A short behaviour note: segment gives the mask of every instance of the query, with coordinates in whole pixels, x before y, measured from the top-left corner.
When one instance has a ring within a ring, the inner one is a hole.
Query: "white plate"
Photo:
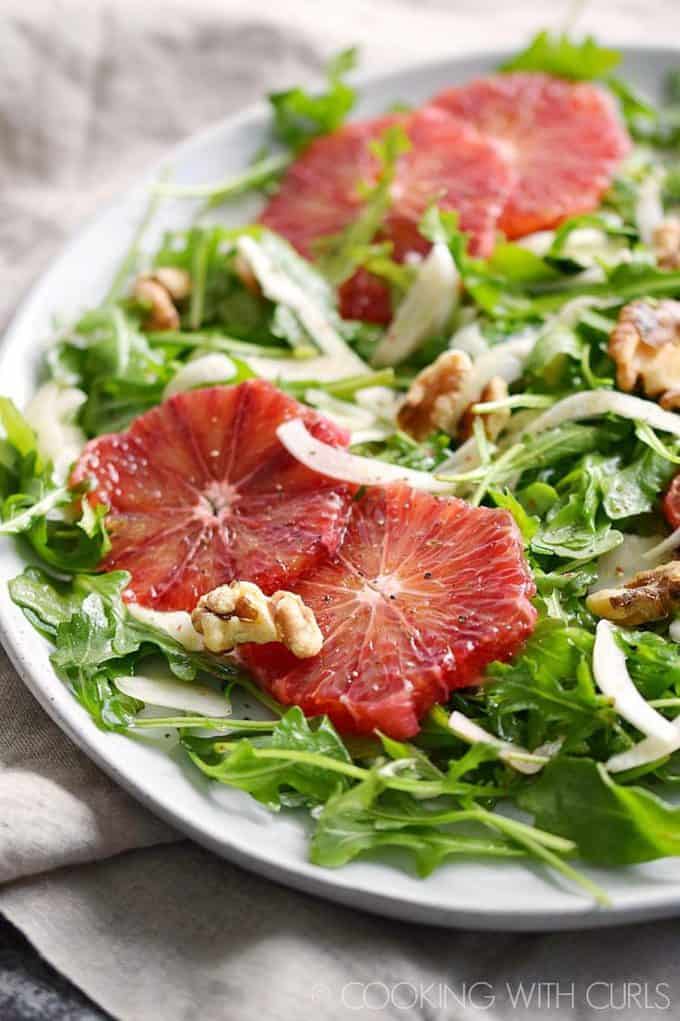
[[[22,678],[55,722],[106,772],[148,808],[214,852],[275,880],[361,908],[414,921],[478,928],[528,930],[593,927],[680,913],[680,858],[632,868],[587,871],[609,893],[614,907],[598,910],[588,898],[537,868],[515,863],[451,862],[423,881],[385,859],[355,862],[338,871],[324,870],[306,861],[307,822],[292,814],[273,815],[243,793],[210,783],[181,757],[144,740],[100,732],[54,674],[49,663],[49,649],[10,600],[4,584],[0,596],[0,625],[3,642]],[[71,321],[74,314],[103,295],[146,203],[149,183],[157,177],[158,168],[141,184],[101,213],[76,237],[32,290],[8,331],[0,355],[1,388],[22,407],[35,388],[42,344],[49,336],[54,320]],[[178,183],[196,183],[219,178],[246,165],[266,137],[267,112],[261,105],[210,128],[176,149],[167,159]],[[423,65],[363,82],[361,113],[378,113],[397,99],[418,103],[444,87],[496,66],[503,55],[489,54]],[[680,64],[680,50],[626,50],[623,73],[651,97],[657,93],[665,71]],[[163,206],[147,244],[152,248],[164,228],[184,225],[188,206],[171,201]],[[0,547],[0,575],[6,580],[19,573],[24,564],[8,540]],[[223,213],[232,223],[243,222],[251,213],[242,206]]]

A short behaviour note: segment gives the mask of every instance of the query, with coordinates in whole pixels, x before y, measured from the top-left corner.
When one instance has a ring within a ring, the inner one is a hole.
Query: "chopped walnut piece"
[[[237,275],[247,290],[257,297],[262,296],[262,290],[257,277],[252,269],[250,264],[242,254],[237,252],[234,262],[234,267]]]
[[[653,229],[652,246],[657,259],[658,265],[664,269],[669,270],[680,268],[680,217],[669,217]]]
[[[191,277],[188,272],[178,267],[170,266],[162,266],[155,269],[151,275],[153,279],[164,287],[174,302],[185,300],[190,295],[192,287]]]
[[[468,354],[459,350],[449,350],[441,354],[433,363],[422,370],[413,381],[397,414],[397,420],[399,427],[419,441],[423,440],[433,432],[439,430],[454,435],[464,409],[461,405],[460,395],[465,379],[473,367]]]
[[[596,615],[626,626],[635,626],[670,616],[680,604],[680,561],[672,561],[656,568],[640,572],[619,588],[603,589],[588,596],[586,603],[589,610]]]
[[[229,651],[239,644],[250,642],[260,644],[280,642],[299,658],[307,658],[317,655],[323,645],[323,638],[313,612],[296,593],[278,591],[268,598],[256,584],[243,581],[235,581],[230,584],[221,586],[202,596],[192,614],[192,622],[196,630],[203,635],[206,647],[210,652],[219,653]]]
[[[483,422],[486,435],[490,441],[495,440],[503,430],[512,416],[509,407],[476,415],[471,411],[473,404],[503,400],[508,397],[508,385],[502,377],[496,376],[491,379],[482,390],[478,400],[472,403],[465,411],[460,421],[458,435],[461,440],[469,439],[473,432],[473,424],[476,417]]]
[[[178,330],[181,325],[176,303],[185,299],[191,293],[191,278],[187,272],[177,267],[159,267],[151,273],[142,274],[136,279],[133,291],[134,298],[144,305],[148,306],[149,310],[143,328],[152,331]]]
[[[676,408],[680,402],[678,391],[680,387],[680,301],[669,299],[658,300],[640,299],[624,305],[609,339],[609,353],[617,365],[617,385],[622,391],[631,392],[640,384],[647,397],[658,399],[663,408]]]

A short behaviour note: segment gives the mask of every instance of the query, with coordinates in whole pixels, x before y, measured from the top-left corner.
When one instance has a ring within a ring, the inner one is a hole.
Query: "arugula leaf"
[[[352,447],[352,452],[403,466],[431,472],[450,455],[450,437],[443,433],[436,433],[423,442],[417,442],[405,433],[398,430],[384,441],[357,444]]]
[[[526,49],[501,65],[501,71],[538,71],[564,78],[576,80],[587,80],[604,78],[620,63],[621,57],[619,52],[600,46],[591,35],[578,42],[572,41],[566,33],[554,35],[545,30],[537,34]]]
[[[22,608],[23,612],[36,629],[50,638],[54,638],[59,624],[69,620],[80,604],[82,597],[71,584],[50,579],[42,570],[34,567],[27,567],[23,573],[10,581],[8,587],[13,601]]]
[[[583,502],[584,494],[572,493],[548,517],[546,522],[531,539],[531,549],[533,553],[578,561],[594,559],[615,548],[623,542],[623,536],[606,521],[597,522],[588,520]]]
[[[297,87],[268,95],[274,118],[273,129],[275,137],[296,154],[314,138],[330,133],[340,126],[355,104],[357,94],[344,80],[346,74],[356,67],[358,54],[356,48],[349,48],[334,56],[326,68],[327,90],[319,95],[311,94],[302,88]]]
[[[565,862],[562,856],[575,849],[572,842],[492,812],[469,802],[460,807],[447,798],[425,803],[412,796],[385,789],[375,768],[364,781],[345,792],[339,792],[329,800],[319,817],[311,848],[311,860],[327,867],[338,867],[362,853],[390,846],[409,853],[414,857],[418,873],[425,877],[448,857],[464,855],[506,857],[527,854],[551,866],[584,888],[601,902],[607,901],[604,893]],[[484,830],[494,832],[494,837],[486,836]]]
[[[427,814],[412,804],[405,810],[404,799],[392,800],[381,806],[375,803],[385,787],[375,770],[367,779],[348,790],[337,792],[328,799],[318,819],[310,850],[310,859],[315,864],[333,868],[341,866],[363,853],[388,846],[402,849],[413,854],[419,876],[427,876],[444,860],[452,856],[516,857],[523,852],[504,839],[453,832],[436,825],[428,825]],[[464,819],[469,816],[465,811],[448,812],[452,822],[458,816]],[[396,806],[403,814],[401,820],[396,812],[389,813]]]
[[[680,691],[680,646],[653,632],[627,629],[617,630],[617,640],[624,650],[630,675],[641,692],[646,699],[658,699],[669,690]]]
[[[367,245],[358,244],[353,247],[355,266],[361,268],[384,281],[397,298],[401,298],[410,288],[416,275],[416,267],[409,264],[397,262],[392,256],[393,248],[393,241],[377,241]]]
[[[621,216],[605,211],[576,216],[567,220],[557,228],[552,244],[546,256],[548,262],[558,266],[567,272],[579,272],[583,269],[599,264],[616,263],[632,241],[637,238],[637,229],[622,222]]]
[[[558,490],[567,492],[562,500],[551,507],[546,516],[544,524],[532,539],[531,548],[534,553],[556,556],[572,560],[587,560],[599,556],[620,544],[623,538],[621,533],[612,529],[609,520],[599,512],[605,480],[618,468],[618,459],[594,454],[590,454],[581,459],[574,469],[559,482]]]
[[[543,618],[521,652],[510,664],[494,663],[486,670],[491,682],[482,689],[486,706],[493,722],[493,728],[501,737],[534,747],[549,738],[564,737],[567,747],[573,747],[598,730],[612,725],[615,715],[607,699],[596,692],[589,664],[592,655],[593,635],[585,629],[566,625],[563,621]],[[517,714],[530,714],[525,718],[518,718]]]
[[[520,807],[533,815],[535,825],[574,840],[582,857],[598,865],[606,866],[634,864],[680,853],[680,807],[671,806],[652,792],[640,787],[624,786],[615,782],[603,766],[589,759],[561,756],[551,761],[536,781],[519,790],[517,800]]]
[[[636,140],[660,147],[675,147],[680,139],[680,96],[677,84],[680,76],[677,68],[667,73],[665,85],[665,95],[666,105],[660,109],[654,107],[642,100],[626,86],[621,92],[622,83],[617,83],[614,91],[619,95],[629,129]]]
[[[584,605],[584,599],[597,578],[597,568],[592,562],[589,566],[579,564],[578,569],[572,568],[566,571],[545,572],[536,566],[533,571],[540,602],[547,616],[573,626],[593,628],[592,616]]]
[[[111,305],[87,312],[63,338],[50,353],[50,362],[54,374],[80,386],[88,395],[79,415],[79,422],[90,436],[125,428],[133,418],[161,402],[165,386],[173,374],[172,366],[156,351],[152,349],[130,313],[119,306]]]
[[[561,323],[550,324],[541,331],[525,365],[525,372],[528,386],[538,385],[549,392],[569,390],[582,381],[580,370],[582,363],[585,343],[573,329]]]
[[[183,680],[192,681],[200,671],[206,671],[223,680],[239,680],[239,672],[226,662],[202,653],[190,653],[164,632],[137,621],[128,614],[121,596],[131,577],[125,572],[112,572],[100,575],[78,574],[68,583],[56,581],[37,568],[30,567],[9,583],[10,595],[32,624],[55,644],[52,662],[56,671],[99,726],[105,729],[125,729],[140,706],[135,700],[121,694],[114,684],[115,677],[133,673],[139,661],[153,654],[161,654],[174,675]]]
[[[0,421],[7,437],[0,441],[0,449],[4,498],[1,505],[0,535],[23,535],[43,560],[60,571],[68,572],[88,569],[96,565],[108,548],[108,540],[102,515],[86,507],[80,520],[74,519],[59,509],[69,505],[76,507],[82,492],[65,486],[57,486],[53,480],[51,463],[44,461],[38,449],[36,436],[28,423],[8,398],[2,397],[0,401]]]
[[[9,535],[14,535],[29,531],[38,520],[44,517],[57,507],[64,505],[72,501],[72,494],[66,486],[48,489],[45,494],[36,500],[26,494],[14,494],[6,499],[3,504],[3,520],[0,526],[0,534]]]
[[[349,278],[362,264],[362,257],[366,255],[366,247],[371,243],[382,224],[391,204],[391,190],[400,156],[410,149],[411,145],[402,125],[391,125],[380,138],[371,143],[370,148],[378,163],[378,170],[374,185],[368,185],[357,182],[358,189],[363,192],[364,203],[357,217],[339,234],[324,238],[319,240],[317,263],[321,271],[330,283],[337,287]]]
[[[548,281],[553,281],[559,279],[559,273],[542,258],[529,249],[522,246],[520,242],[498,242],[486,263],[486,269],[492,276],[503,280],[505,284],[518,285]]]
[[[191,759],[203,773],[215,780],[245,790],[274,811],[283,806],[312,805],[326,802],[335,791],[346,788],[349,781],[345,776],[316,765],[313,759],[323,756],[350,765],[350,756],[330,721],[325,716],[311,723],[295,705],[277,723],[269,736],[254,739],[242,738],[236,741],[212,740],[184,737],[183,743]],[[299,762],[277,757],[258,758],[255,752],[266,748],[269,752],[303,751],[308,753],[309,761]]]
[[[603,494],[603,509],[610,519],[617,520],[650,512],[655,508],[661,494],[678,470],[674,465],[645,445],[626,467],[616,465],[611,472],[603,474],[599,481]]]
[[[535,517],[528,514],[526,510],[515,496],[507,489],[507,488],[502,491],[490,489],[489,495],[497,507],[503,508],[509,511],[512,515],[521,532],[525,542],[529,542],[539,527],[539,520]]]

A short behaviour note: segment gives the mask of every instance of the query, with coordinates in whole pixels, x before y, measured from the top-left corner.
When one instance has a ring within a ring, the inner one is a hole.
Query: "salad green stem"
[[[269,732],[276,726],[277,720],[265,721],[239,720],[228,717],[221,718],[198,716],[177,716],[173,717],[153,717],[135,718],[130,725],[130,729],[174,728],[178,729],[195,728],[221,729],[235,731]]]
[[[454,810],[428,813],[426,817],[417,821],[426,821],[428,825],[443,825],[469,821],[478,821],[498,831],[502,829],[504,833],[510,833],[512,828],[513,833],[531,837],[544,846],[565,854],[575,852],[576,846],[574,842],[516,820],[509,820],[511,827],[499,827],[496,823],[498,818],[505,818],[477,807]],[[382,820],[413,824],[416,820],[407,815],[382,811],[375,811],[376,816]]]
[[[184,199],[206,199],[209,208],[240,197],[250,191],[259,189],[273,181],[291,164],[293,157],[286,152],[269,156],[255,162],[245,171],[216,182],[211,182],[194,185],[176,185],[169,183],[156,185],[155,192],[158,197]]]
[[[488,825],[511,837],[528,850],[537,858],[544,862],[589,893],[598,904],[603,907],[611,907],[611,901],[603,889],[553,851],[517,825],[514,820],[510,820],[504,816],[488,812]]]
[[[252,753],[255,758],[296,762],[334,771],[357,780],[365,780],[371,775],[369,770],[344,761],[314,752],[292,749],[258,748],[253,746]],[[384,777],[386,784],[393,789],[416,794],[420,798],[436,797],[442,794],[451,794],[460,793],[493,796],[505,793],[490,786],[475,786],[464,783],[453,785],[445,779],[441,781],[433,781],[406,779],[391,774]],[[217,743],[214,749],[219,753],[227,753],[230,748],[228,743]]]
[[[134,233],[129,247],[117,270],[103,304],[110,305],[121,297],[128,280],[135,269],[139,259],[141,242],[156,214],[159,203],[159,198],[158,194],[152,194],[145,211]]]
[[[303,397],[307,389],[314,389],[323,390],[330,395],[340,399],[350,400],[354,398],[357,392],[368,387],[381,386],[394,387],[394,370],[390,367],[372,372],[328,382],[321,382],[317,380],[295,381],[286,384],[286,390],[294,396]]]
[[[300,355],[294,355],[290,348],[255,344],[235,338],[198,331],[164,331],[148,333],[147,338],[151,345],[159,346],[175,344],[187,348],[199,348],[227,353],[236,355],[274,357],[291,359]]]
[[[534,394],[517,394],[501,400],[484,402],[473,404],[471,411],[475,414],[481,414],[500,410],[521,408],[538,409],[548,408],[556,402],[556,398],[548,395]]]

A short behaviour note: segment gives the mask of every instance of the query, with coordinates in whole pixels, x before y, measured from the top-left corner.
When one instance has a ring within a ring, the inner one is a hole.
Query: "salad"
[[[680,778],[680,492],[680,204],[680,68],[657,109],[616,73],[620,55],[595,43],[544,33],[493,74],[446,89],[416,109],[401,103],[372,120],[349,120],[356,96],[347,79],[356,57],[350,50],[332,61],[324,93],[294,89],[272,95],[271,148],[237,178],[188,187],[158,182],[145,219],[103,302],[58,329],[45,358],[45,380],[26,409],[0,397],[1,533],[21,543],[28,566],[8,584],[12,599],[53,647],[53,669],[99,727],[136,738],[175,733],[188,760],[210,780],[241,789],[274,811],[301,811],[309,815],[311,861],[332,868],[391,846],[422,876],[455,857],[511,858],[543,863],[603,905],[608,899],[578,863],[620,867],[680,853],[680,810],[671,799]],[[142,236],[160,201],[194,202],[195,222],[144,254]],[[258,221],[236,228],[219,225],[219,208],[249,192],[263,194]]]

